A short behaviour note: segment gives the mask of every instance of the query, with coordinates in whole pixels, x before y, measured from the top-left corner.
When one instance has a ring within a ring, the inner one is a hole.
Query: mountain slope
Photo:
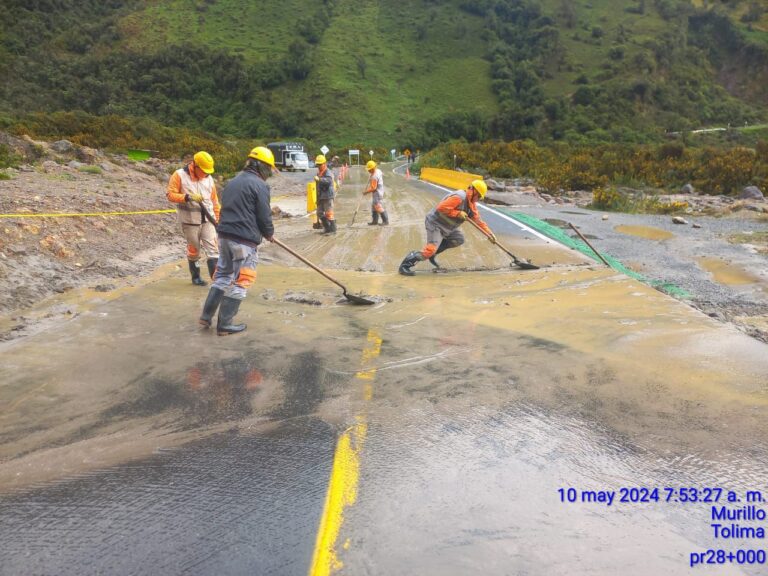
[[[0,114],[15,117],[34,111],[81,110],[97,115],[148,116],[166,125],[198,128],[222,135],[253,138],[304,137],[334,145],[382,146],[427,145],[450,138],[527,138],[583,141],[660,139],[665,130],[687,129],[710,123],[744,123],[764,118],[768,53],[763,13],[748,24],[741,21],[750,8],[745,2],[729,3],[730,12],[681,0],[415,0],[405,2],[365,0],[260,0],[10,0],[9,17],[0,24],[0,71],[8,81],[0,87]]]

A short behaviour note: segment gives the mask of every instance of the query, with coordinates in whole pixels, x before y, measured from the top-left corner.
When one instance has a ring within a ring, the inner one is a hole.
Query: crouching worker
[[[220,306],[216,333],[221,336],[241,332],[246,329],[246,325],[233,323],[241,302],[246,297],[247,289],[255,282],[258,259],[258,247],[264,237],[272,242],[274,231],[270,203],[270,187],[265,181],[270,177],[275,166],[273,153],[267,147],[256,147],[251,150],[245,168],[226,185],[221,197],[222,203],[218,227],[219,257],[212,286],[207,297],[199,323],[207,328],[211,325],[213,316]]]
[[[487,191],[487,185],[482,179],[473,180],[466,190],[457,190],[444,196],[437,206],[428,213],[425,219],[425,225],[427,233],[427,243],[422,251],[412,251],[405,258],[398,269],[400,274],[411,276],[415,274],[411,269],[416,263],[428,259],[435,268],[441,268],[434,257],[448,249],[458,247],[464,243],[464,237],[459,228],[467,218],[471,219],[489,234],[489,240],[495,244],[495,236],[485,222],[480,218],[476,203],[478,199],[484,198]]]

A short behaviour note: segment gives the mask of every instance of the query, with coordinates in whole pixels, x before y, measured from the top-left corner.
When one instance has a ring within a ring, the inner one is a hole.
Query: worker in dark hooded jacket
[[[275,165],[273,153],[267,147],[255,147],[250,151],[245,168],[226,185],[221,197],[221,211],[218,226],[219,256],[213,281],[199,321],[202,326],[209,327],[216,310],[220,307],[217,325],[217,335],[225,335],[241,332],[246,329],[246,325],[233,323],[241,302],[246,297],[247,291],[256,279],[256,268],[258,261],[258,247],[264,238],[273,242],[274,228],[271,215],[270,198],[270,187],[265,181],[272,175]]]

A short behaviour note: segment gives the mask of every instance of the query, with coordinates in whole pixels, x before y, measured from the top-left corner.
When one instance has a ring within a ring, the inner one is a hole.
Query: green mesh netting
[[[564,245],[574,249],[602,263],[598,255],[587,245],[579,239],[572,238],[563,230],[532,216],[502,208],[494,208],[501,212],[554,240]],[[601,254],[613,269],[633,278],[665,293],[681,298],[690,298],[691,296],[687,291],[673,284],[649,279],[638,273],[627,268],[619,261],[606,254]]]

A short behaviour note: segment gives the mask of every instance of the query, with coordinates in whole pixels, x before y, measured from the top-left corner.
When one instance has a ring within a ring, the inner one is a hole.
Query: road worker
[[[405,258],[399,268],[399,273],[404,275],[413,276],[412,266],[421,261],[428,259],[435,268],[440,268],[434,256],[448,249],[457,247],[464,243],[464,237],[459,228],[468,217],[483,229],[492,243],[496,243],[496,237],[487,225],[481,218],[476,204],[478,199],[484,198],[487,191],[487,185],[482,179],[476,179],[464,190],[456,190],[445,195],[435,208],[428,213],[425,219],[425,225],[427,233],[427,244],[421,251],[412,251]]]
[[[375,161],[371,160],[366,163],[366,169],[370,175],[367,187],[363,194],[372,194],[372,221],[367,225],[375,225],[379,224],[379,215],[381,218],[381,225],[388,225],[389,221],[387,213],[383,204],[384,191],[383,176]]]
[[[219,217],[220,207],[215,184],[211,175],[214,171],[214,161],[211,155],[203,150],[194,155],[192,162],[173,173],[167,186],[166,195],[168,200],[176,204],[178,217],[187,246],[186,252],[193,285],[205,286],[206,282],[200,276],[201,249],[205,252],[209,274],[212,279],[218,256],[218,249],[215,225],[206,215],[206,209],[208,214]]]
[[[270,203],[270,188],[266,181],[272,174],[276,167],[273,154],[267,147],[254,147],[249,154],[245,168],[227,184],[222,194],[222,203],[218,229],[220,253],[212,285],[207,296],[199,323],[208,328],[216,311],[220,306],[217,325],[217,335],[225,335],[241,332],[246,329],[246,324],[233,324],[241,302],[246,296],[248,289],[256,279],[256,268],[258,261],[258,247],[264,238],[271,242],[274,234]]]
[[[318,169],[318,173],[315,177],[316,186],[317,208],[317,215],[324,229],[323,234],[336,233],[337,229],[336,222],[334,216],[334,200],[336,193],[338,187],[332,171],[328,166],[326,158],[322,153],[316,157],[315,162]]]

